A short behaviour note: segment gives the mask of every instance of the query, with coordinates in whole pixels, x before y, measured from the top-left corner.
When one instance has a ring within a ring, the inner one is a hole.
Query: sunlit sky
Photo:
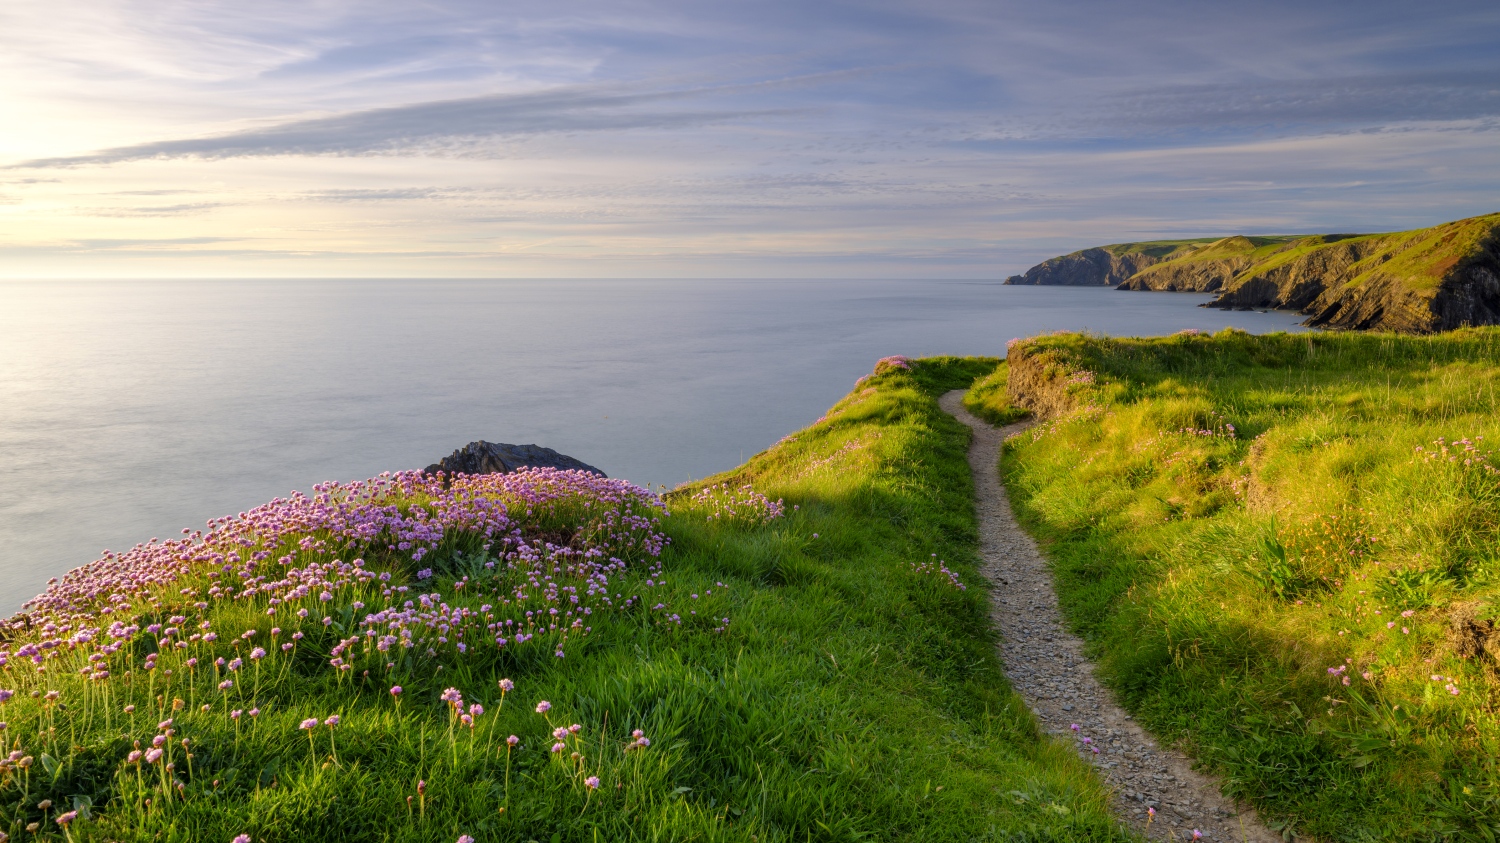
[[[961,0],[721,3],[621,0],[606,3],[229,1],[9,0],[0,6],[0,277],[494,276],[1003,277],[1046,257],[1092,244],[1168,236],[1395,230],[1500,210],[1500,2],[965,2]]]

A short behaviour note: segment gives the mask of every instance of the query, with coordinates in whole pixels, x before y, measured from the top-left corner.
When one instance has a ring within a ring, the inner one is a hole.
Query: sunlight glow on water
[[[1257,332],[1293,329],[1298,317],[1286,314],[1228,313],[1194,307],[1204,296],[1004,286],[992,282],[588,280],[502,281],[320,281],[2,282],[0,295],[0,614],[8,614],[67,570],[154,536],[167,537],[322,480],[347,480],[427,465],[473,439],[546,445],[640,484],[669,485],[724,470],[817,418],[883,355],[1003,354],[1007,339],[1062,329],[1086,329],[1117,335],[1151,335],[1230,325]]]

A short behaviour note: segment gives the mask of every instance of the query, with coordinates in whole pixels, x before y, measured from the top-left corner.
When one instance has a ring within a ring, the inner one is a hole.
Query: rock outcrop
[[[1087,249],[1067,255],[1052,258],[1031,268],[1024,274],[1009,277],[1004,283],[1010,285],[1110,286],[1120,284],[1142,269],[1159,262],[1160,258],[1138,252],[1115,255],[1105,247]]]
[[[1210,306],[1230,309],[1269,308],[1296,310],[1309,316],[1306,325],[1338,329],[1430,333],[1463,327],[1500,324],[1500,213],[1448,223],[1428,229],[1384,235],[1303,238],[1241,271]]]
[[[1098,247],[1051,259],[1006,282],[1013,284],[1103,284],[1119,277],[1118,290],[1218,293],[1218,298],[1206,306],[1227,309],[1286,309],[1306,314],[1308,326],[1341,329],[1428,333],[1461,327],[1500,324],[1500,213],[1412,231],[1378,235],[1236,236],[1213,241],[1159,241]]]
[[[519,445],[481,441],[472,442],[424,470],[428,473],[470,474],[511,473],[523,467],[541,467],[583,471],[606,477],[603,471],[552,449],[533,444]]]
[[[1118,285],[1120,290],[1178,292],[1214,292],[1220,290],[1251,262],[1247,257],[1174,262],[1155,267],[1155,271],[1137,274]]]
[[[1231,286],[1232,282],[1266,255],[1281,251],[1291,243],[1300,242],[1301,238],[1232,236],[1215,241],[1140,272],[1120,285],[1120,289],[1177,292],[1215,292]]]

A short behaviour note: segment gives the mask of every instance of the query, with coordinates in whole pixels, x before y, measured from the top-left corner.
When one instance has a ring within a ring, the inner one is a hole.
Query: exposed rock
[[[1450,611],[1448,643],[1461,658],[1480,658],[1492,672],[1500,665],[1500,631],[1494,618],[1481,616],[1481,605],[1476,602],[1455,604]]]
[[[1057,363],[1045,353],[1036,353],[1023,343],[1010,348],[1007,357],[1007,391],[1009,402],[1014,406],[1029,410],[1038,420],[1045,421],[1064,415],[1075,404],[1068,380],[1076,374]]]
[[[1278,252],[1301,240],[1290,237],[1261,237],[1231,236],[1180,254],[1173,259],[1140,272],[1121,285],[1119,289],[1177,292],[1214,292],[1229,286],[1239,275],[1256,264],[1258,258],[1269,252]]]
[[[1428,333],[1468,326],[1500,324],[1500,218],[1499,214],[1461,220],[1418,231],[1360,237],[1308,238],[1288,244],[1283,255],[1273,255],[1242,270],[1211,306],[1238,309],[1249,307],[1291,309],[1309,315],[1306,325],[1351,330],[1381,330],[1405,333]]]
[[[1006,284],[1095,285],[1113,283],[1123,290],[1220,293],[1208,306],[1241,311],[1279,309],[1299,311],[1309,317],[1305,325],[1340,329],[1427,333],[1463,327],[1500,324],[1500,213],[1410,231],[1379,235],[1235,236],[1213,241],[1154,241],[1097,247],[1050,259],[1019,276],[1012,276]]]
[[[1346,277],[1351,267],[1378,251],[1379,244],[1369,237],[1335,243],[1311,250],[1297,258],[1267,267],[1263,264],[1237,281],[1233,289],[1224,293],[1210,306],[1228,308],[1273,308],[1292,309],[1306,312],[1342,277]],[[1292,247],[1304,242],[1296,241]]]
[[[1116,255],[1104,247],[1087,249],[1067,255],[1052,258],[1031,268],[1023,275],[1010,276],[1004,283],[1010,285],[1042,285],[1097,286],[1118,285],[1142,269],[1159,262],[1161,258],[1139,252],[1132,252]]]
[[[1122,282],[1117,288],[1123,290],[1179,292],[1213,292],[1219,290],[1252,262],[1248,257],[1187,261],[1176,261],[1153,267],[1153,271],[1140,273]]]
[[[533,444],[521,445],[488,442],[481,440],[470,443],[439,462],[425,468],[426,473],[439,472],[469,474],[510,473],[524,467],[543,467],[568,470],[578,470],[606,477],[603,471],[552,449]]]

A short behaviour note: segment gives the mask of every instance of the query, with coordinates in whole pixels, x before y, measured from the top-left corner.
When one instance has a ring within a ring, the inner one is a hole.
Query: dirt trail
[[[968,456],[976,488],[976,512],[980,526],[982,570],[993,588],[992,618],[1002,635],[1001,653],[1009,680],[1033,710],[1046,731],[1076,744],[1082,756],[1093,762],[1115,791],[1114,808],[1122,819],[1154,840],[1191,840],[1193,829],[1201,831],[1204,840],[1279,843],[1282,838],[1265,827],[1249,807],[1241,808],[1222,796],[1214,779],[1194,771],[1187,756],[1161,747],[1121,708],[1095,678],[1092,664],[1083,655],[1083,642],[1064,629],[1049,571],[1032,539],[1017,524],[997,472],[999,449],[1004,438],[1025,428],[1025,423],[995,429],[962,408],[962,389],[941,396],[942,408],[975,430]],[[1157,812],[1148,827],[1148,807]]]

